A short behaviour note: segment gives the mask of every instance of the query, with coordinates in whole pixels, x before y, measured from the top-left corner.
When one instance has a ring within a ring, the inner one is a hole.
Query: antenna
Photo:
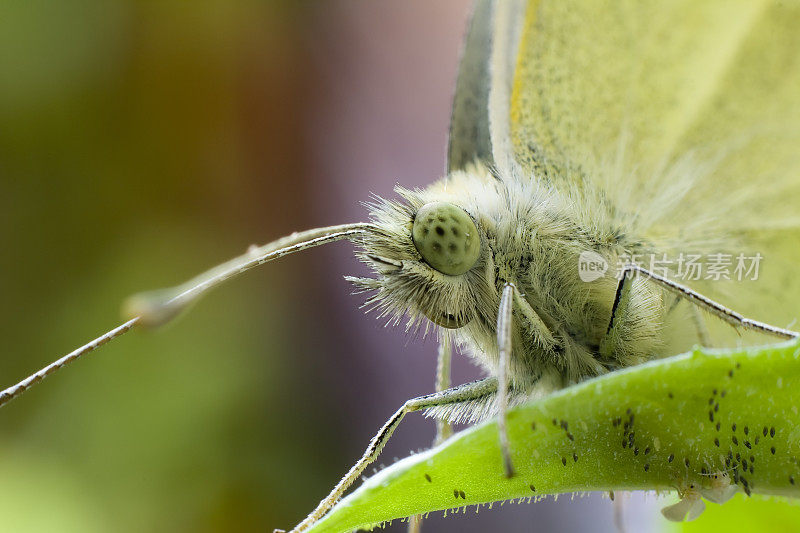
[[[366,232],[376,229],[372,223],[354,223],[313,229],[295,233],[259,247],[253,246],[244,254],[215,267],[177,287],[137,294],[128,299],[124,306],[124,314],[131,317],[128,321],[107,332],[50,364],[16,384],[0,392],[0,408],[45,378],[83,356],[131,330],[134,326],[157,327],[169,322],[200,297],[218,285],[255,267],[298,251],[345,239],[353,241]]]

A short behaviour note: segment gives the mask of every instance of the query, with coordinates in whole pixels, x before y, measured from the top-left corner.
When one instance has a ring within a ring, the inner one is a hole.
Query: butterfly
[[[474,420],[497,414],[506,476],[514,475],[503,424],[505,410],[536,392],[550,390],[671,353],[687,343],[720,344],[731,342],[728,327],[787,339],[797,335],[785,327],[794,318],[788,308],[800,289],[789,268],[798,258],[798,218],[794,207],[800,198],[800,133],[799,5],[789,2],[742,3],[735,7],[729,2],[495,2],[477,1],[464,46],[453,105],[446,177],[421,190],[397,189],[399,199],[374,199],[369,222],[328,227],[292,234],[225,263],[177,288],[139,295],[126,305],[132,319],[0,394],[0,403],[12,399],[50,373],[136,326],[158,326],[168,322],[208,290],[247,270],[298,251],[344,239],[356,243],[358,258],[372,269],[372,276],[349,278],[377,314],[439,335],[444,366],[454,345],[484,368],[487,378],[407,401],[385,424],[341,482],[294,531],[303,531],[325,514],[377,456],[406,413],[428,409],[441,418]]]

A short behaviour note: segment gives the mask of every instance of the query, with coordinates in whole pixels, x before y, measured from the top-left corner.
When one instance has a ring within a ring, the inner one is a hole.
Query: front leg
[[[477,381],[442,391],[409,400],[389,419],[371,441],[363,455],[339,482],[327,497],[322,500],[315,510],[293,529],[292,533],[304,531],[321,518],[339,499],[342,495],[362,473],[370,463],[376,459],[392,434],[407,413],[446,405],[472,401],[492,396],[496,392],[497,382],[490,378]]]
[[[498,424],[500,444],[506,478],[510,478],[515,474],[510,456],[509,443],[507,432],[506,419],[508,407],[508,373],[512,351],[513,300],[513,294],[516,287],[511,283],[506,283],[502,291],[497,322],[498,366],[497,370],[498,390],[498,405],[499,409]]]
[[[497,368],[498,390],[498,425],[501,450],[506,477],[511,478],[514,474],[513,466],[510,455],[506,421],[508,406],[508,397],[510,384],[509,375],[512,353],[513,321],[513,312],[515,305],[536,341],[545,350],[552,351],[558,347],[558,342],[553,334],[519,291],[513,283],[507,282],[504,286],[501,296],[497,322],[498,364]]]

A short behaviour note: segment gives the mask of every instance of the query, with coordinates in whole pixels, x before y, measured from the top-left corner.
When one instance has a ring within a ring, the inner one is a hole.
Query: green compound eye
[[[445,202],[432,202],[421,207],[417,213],[412,228],[412,239],[417,249],[427,263],[441,273],[454,276],[465,273],[477,262],[480,251],[480,241],[476,227],[473,221],[464,210],[453,204]]]

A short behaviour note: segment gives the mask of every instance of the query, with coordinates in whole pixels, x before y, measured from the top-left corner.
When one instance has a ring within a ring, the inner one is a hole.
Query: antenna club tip
[[[174,319],[180,312],[184,306],[176,303],[171,303],[166,291],[150,291],[152,292],[139,293],[131,296],[124,301],[122,307],[122,315],[127,320],[139,318],[137,325],[144,328],[148,329],[160,327]]]

